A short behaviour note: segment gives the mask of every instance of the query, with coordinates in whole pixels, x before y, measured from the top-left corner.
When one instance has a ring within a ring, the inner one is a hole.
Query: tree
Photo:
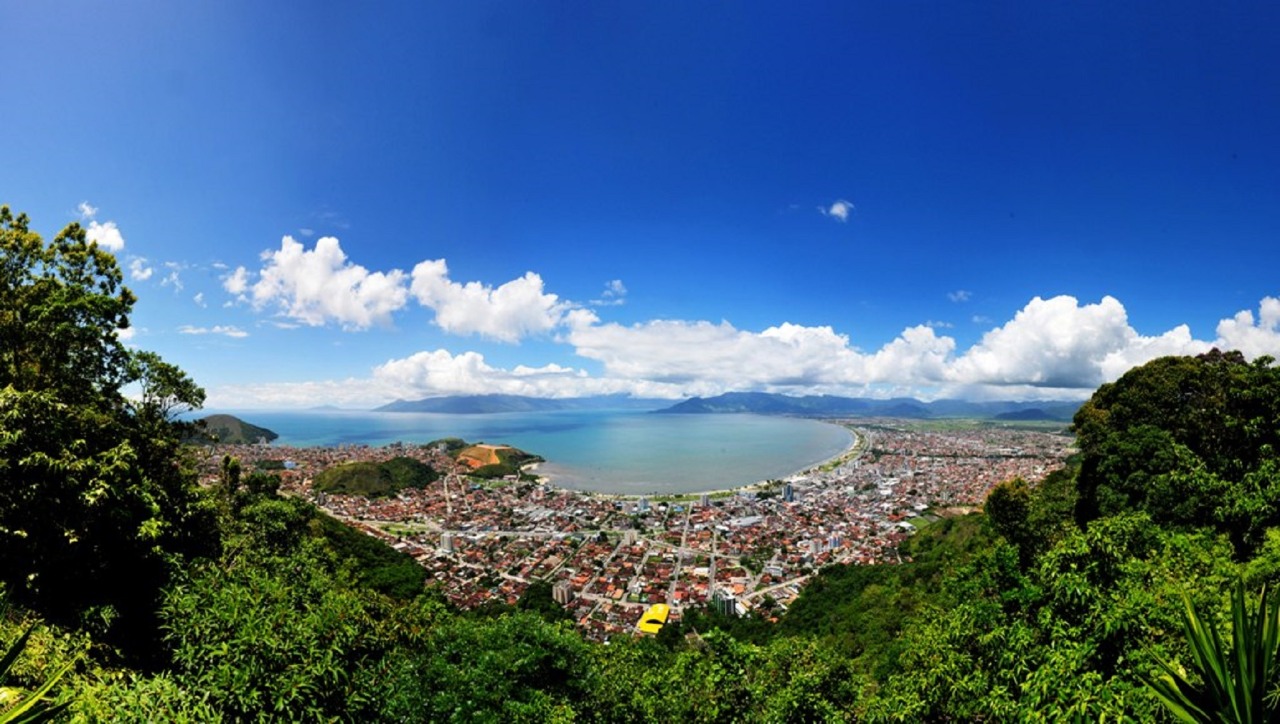
[[[1196,357],[1163,357],[1131,370],[1114,383],[1103,385],[1076,414],[1073,424],[1081,454],[1078,488],[1077,520],[1083,525],[1096,518],[1135,509],[1147,511],[1158,523],[1182,526],[1213,526],[1232,535],[1238,557],[1247,558],[1262,540],[1264,527],[1280,522],[1280,486],[1272,485],[1280,441],[1280,371],[1266,355],[1248,363],[1241,353],[1213,351]]]
[[[154,354],[128,350],[116,330],[127,328],[135,296],[121,284],[123,277],[114,257],[87,240],[84,229],[72,223],[47,245],[30,229],[27,217],[0,206],[0,433],[0,577],[15,599],[64,622],[89,623],[111,634],[113,642],[145,649],[155,641],[153,615],[158,594],[178,558],[215,552],[218,539],[213,509],[199,496],[192,471],[178,464],[180,428],[173,415],[203,403],[204,393],[186,375]]]
[[[1024,568],[1029,567],[1035,552],[1035,542],[1036,534],[1030,525],[1028,520],[1031,508],[1031,491],[1024,479],[1019,477],[1003,482],[994,487],[988,495],[984,507],[984,511],[996,531],[1019,550],[1019,556]]]

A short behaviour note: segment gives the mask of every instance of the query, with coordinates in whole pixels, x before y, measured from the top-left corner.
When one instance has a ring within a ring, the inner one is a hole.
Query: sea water
[[[299,412],[230,411],[245,421],[274,431],[281,436],[274,444],[295,446],[382,445],[398,441],[419,444],[446,437],[458,437],[469,441],[511,445],[547,459],[537,470],[556,486],[607,493],[636,495],[684,493],[731,488],[786,476],[840,454],[852,443],[852,433],[838,425],[813,420],[740,414],[683,415],[630,411],[562,411],[483,414],[395,413],[324,410]]]

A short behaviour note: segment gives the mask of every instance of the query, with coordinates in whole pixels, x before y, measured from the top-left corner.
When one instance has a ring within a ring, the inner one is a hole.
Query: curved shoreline
[[[557,485],[553,476],[536,474],[542,463],[532,463],[521,468],[521,472],[533,475],[538,484],[560,491],[571,492],[607,499],[628,500],[638,500],[642,498],[665,501],[695,498],[705,495],[712,497],[725,497],[744,492],[756,492],[766,490],[776,486],[781,480],[810,472],[827,466],[845,461],[853,453],[858,452],[859,444],[862,438],[848,425],[809,417],[814,421],[842,428],[850,434],[850,442],[843,450],[832,456],[807,465],[781,478],[754,481],[731,487],[678,492],[618,493]]]

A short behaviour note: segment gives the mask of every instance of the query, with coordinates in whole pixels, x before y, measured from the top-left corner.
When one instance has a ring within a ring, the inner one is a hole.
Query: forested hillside
[[[75,224],[47,245],[5,207],[0,215],[0,554],[5,612],[0,623],[0,685],[8,712],[39,699],[50,714],[74,721],[972,721],[1169,720],[1177,705],[1213,720],[1254,720],[1276,713],[1278,615],[1272,606],[1248,637],[1226,635],[1230,620],[1243,635],[1259,590],[1280,578],[1280,369],[1231,352],[1155,360],[1100,388],[1074,418],[1080,453],[1072,466],[1041,481],[1008,480],[992,490],[983,513],[939,521],[907,542],[901,565],[826,569],[777,622],[696,614],[656,636],[590,644],[557,615],[546,586],[534,586],[518,605],[464,613],[443,603],[410,560],[339,525],[306,503],[277,495],[277,480],[259,471],[242,478],[237,461],[226,459],[218,483],[200,488],[180,442],[186,431],[175,416],[202,403],[204,393],[176,367],[119,342],[133,303],[114,258],[91,245]],[[1224,631],[1192,654],[1186,623]],[[1232,660],[1257,669],[1231,679]],[[1210,649],[1234,654],[1215,669]],[[1222,714],[1231,693],[1238,694],[1236,714]]]

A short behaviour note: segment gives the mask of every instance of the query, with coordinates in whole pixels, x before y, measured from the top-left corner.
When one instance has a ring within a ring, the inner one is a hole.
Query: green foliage
[[[1225,644],[1214,623],[1201,616],[1189,599],[1184,598],[1183,627],[1191,652],[1193,676],[1166,660],[1158,659],[1159,675],[1148,679],[1147,683],[1161,701],[1178,720],[1186,722],[1251,722],[1276,721],[1280,715],[1280,599],[1269,599],[1265,588],[1260,592],[1257,605],[1250,611],[1247,604],[1244,582],[1239,580],[1233,590],[1231,601],[1231,629],[1229,642]]]
[[[8,685],[9,672],[26,646],[34,629],[34,625],[27,628],[16,641],[11,644],[0,660],[0,684],[7,684],[0,687],[0,724],[34,724],[52,721],[69,706],[70,702],[56,703],[49,698],[53,689],[74,665],[74,662],[68,663],[49,677],[33,691],[25,693]]]
[[[84,229],[72,223],[47,245],[28,228],[28,220],[0,206],[0,357],[0,577],[15,599],[63,622],[92,624],[135,655],[154,656],[156,595],[184,557],[216,555],[218,538],[213,507],[197,493],[194,476],[178,454],[183,426],[173,421],[174,413],[201,405],[205,393],[175,367],[149,352],[129,352],[115,330],[128,327],[134,296],[122,284],[122,274],[113,256],[87,241]]]
[[[394,721],[458,721],[491,722],[569,721],[575,718],[574,703],[584,700],[593,688],[590,648],[568,624],[550,624],[531,612],[519,612],[494,618],[451,617],[438,621],[427,631],[420,647],[400,649],[388,665],[385,716]]]
[[[818,637],[841,654],[856,660],[858,668],[881,677],[894,669],[902,648],[901,633],[912,619],[932,603],[939,603],[939,593],[944,580],[957,568],[994,544],[993,535],[984,527],[982,515],[941,519],[923,528],[904,545],[903,553],[911,562],[901,565],[838,565],[825,567],[807,585],[776,626],[778,635]]]
[[[280,437],[274,431],[251,424],[232,415],[217,414],[207,416],[197,421],[190,439],[195,442],[204,443],[237,444],[256,444],[263,440],[270,442]]]
[[[446,453],[451,454],[455,453],[469,446],[468,442],[460,438],[454,437],[447,437],[432,441],[423,446],[428,449],[437,448],[442,448]]]
[[[668,637],[679,634],[694,633],[704,633],[714,630],[723,631],[739,641],[762,645],[766,644],[782,632],[779,626],[754,613],[743,616],[729,615],[711,607],[686,608],[678,625],[669,623],[659,632],[657,639],[661,642],[673,643]]]
[[[76,698],[69,712],[71,722],[88,724],[108,721],[118,724],[151,724],[155,722],[165,722],[171,724],[203,724],[223,721],[223,716],[208,700],[208,695],[183,687],[171,675],[163,673],[148,676],[135,672],[109,672],[84,683],[76,693]]]
[[[573,616],[562,606],[554,601],[551,582],[539,580],[531,583],[520,596],[515,606],[516,610],[534,613],[548,623],[564,622],[569,624],[573,624]]]
[[[1267,356],[1248,364],[1240,353],[1215,351],[1196,357],[1167,357],[1131,370],[1114,383],[1103,385],[1076,415],[1074,426],[1081,451],[1078,516],[1080,522],[1130,509],[1147,510],[1158,523],[1190,526],[1213,525],[1232,534],[1238,557],[1247,558],[1262,540],[1264,528],[1280,522],[1280,486],[1274,486],[1276,453],[1280,443],[1280,371]]]
[[[326,514],[308,505],[314,516],[310,523],[312,530],[321,534],[339,559],[349,562],[357,579],[363,586],[397,599],[406,600],[414,598],[423,592],[427,572],[408,554],[395,550],[381,540],[355,530]]]
[[[692,645],[672,652],[648,638],[617,640],[594,651],[599,672],[586,711],[592,721],[775,722],[852,721],[864,680],[855,673],[848,659],[811,638],[779,638],[766,646],[744,643],[717,629],[702,636]]]
[[[257,557],[226,568],[211,567],[167,592],[161,613],[178,683],[189,690],[200,692],[223,715],[236,720],[318,720],[359,715],[373,705],[374,688],[356,673],[382,655],[374,620],[377,601],[345,584],[334,568],[334,561],[314,542],[305,542],[299,549],[284,556]]]
[[[1020,559],[1024,566],[1029,566],[1035,555],[1039,537],[1030,522],[1031,500],[1030,488],[1022,478],[1015,478],[996,485],[988,495],[984,507],[984,511],[993,527],[1005,540],[1018,549]]]
[[[438,478],[438,473],[428,465],[408,457],[397,457],[382,463],[364,462],[354,462],[336,466],[323,471],[314,478],[313,485],[315,490],[328,493],[359,495],[373,498],[390,496],[407,487],[424,488]]]

